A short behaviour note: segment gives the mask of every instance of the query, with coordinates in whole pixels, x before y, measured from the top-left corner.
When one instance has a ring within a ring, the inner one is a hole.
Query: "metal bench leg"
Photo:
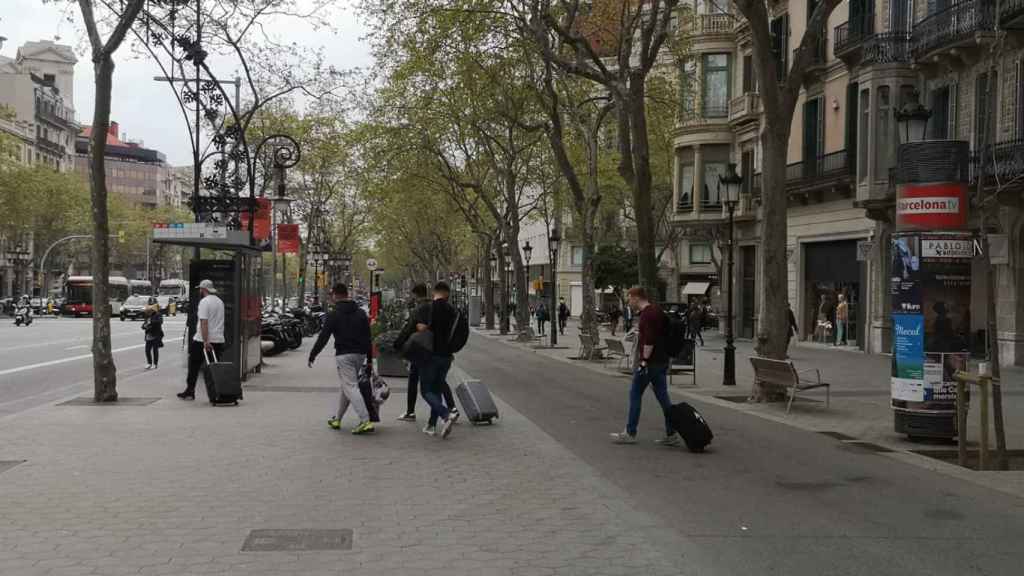
[[[792,405],[796,397],[797,387],[790,388],[790,397],[787,406],[787,414],[789,414],[791,410]]]

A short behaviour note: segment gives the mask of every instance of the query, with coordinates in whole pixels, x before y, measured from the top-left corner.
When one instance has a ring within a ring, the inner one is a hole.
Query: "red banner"
[[[270,238],[271,221],[271,212],[272,206],[270,200],[266,198],[257,198],[255,210],[255,224],[253,227],[253,236],[255,240],[260,241],[266,240]],[[248,211],[244,211],[240,213],[240,219],[243,230],[249,230],[249,226],[250,215]]]
[[[277,252],[287,254],[287,253],[298,254],[300,250],[300,232],[298,224],[277,224]]]
[[[967,228],[967,185],[962,183],[936,183],[934,184],[901,184],[897,190],[897,205],[896,209],[897,225],[902,228],[912,228],[930,230],[959,230]]]

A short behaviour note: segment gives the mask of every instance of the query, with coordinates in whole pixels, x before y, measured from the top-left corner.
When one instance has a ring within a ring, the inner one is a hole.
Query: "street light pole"
[[[548,241],[550,258],[552,287],[550,303],[550,316],[555,319],[555,324],[552,325],[550,340],[551,347],[555,348],[557,344],[557,337],[558,333],[561,328],[561,319],[557,307],[558,296],[557,295],[558,288],[557,279],[557,267],[561,236],[556,224],[552,228],[549,234]]]
[[[719,192],[724,186],[726,194],[725,201],[728,210],[729,232],[727,280],[728,292],[726,322],[724,357],[723,386],[736,386],[735,365],[734,326],[734,252],[735,239],[734,222],[735,209],[739,199],[739,191],[743,179],[736,173],[736,163],[729,163],[725,175],[719,175]]]

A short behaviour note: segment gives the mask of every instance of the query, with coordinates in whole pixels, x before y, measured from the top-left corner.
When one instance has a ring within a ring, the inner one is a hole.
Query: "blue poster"
[[[924,316],[920,314],[893,314],[894,343],[894,377],[898,378],[924,381]]]

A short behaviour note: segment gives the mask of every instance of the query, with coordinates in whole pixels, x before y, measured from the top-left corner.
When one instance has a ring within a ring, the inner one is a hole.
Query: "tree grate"
[[[351,550],[353,542],[353,531],[349,529],[262,529],[251,531],[245,541],[241,550],[247,552],[274,551],[296,552],[300,551]]]
[[[158,397],[119,397],[116,402],[97,402],[91,397],[80,397],[57,404],[59,406],[146,406],[154,403],[162,399]]]

